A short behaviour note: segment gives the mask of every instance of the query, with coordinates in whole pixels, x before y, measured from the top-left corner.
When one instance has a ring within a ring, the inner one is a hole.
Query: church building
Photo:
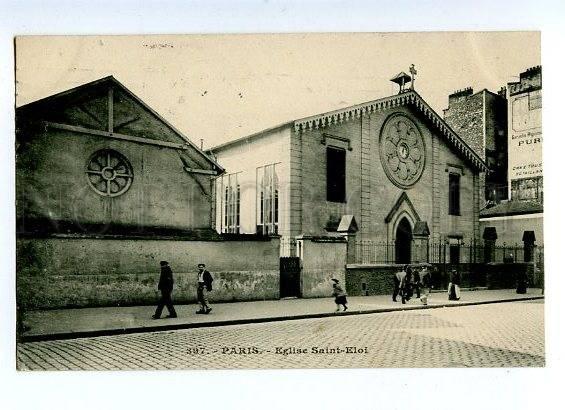
[[[155,276],[160,260],[170,261],[174,265],[178,300],[190,301],[196,293],[190,286],[196,264],[204,258],[217,261],[222,244],[213,228],[213,179],[224,170],[156,112],[113,77],[106,77],[16,108],[16,216],[17,304],[23,310],[87,306],[112,306],[155,303]]]
[[[380,241],[394,244],[394,263],[406,263],[425,260],[429,255],[416,254],[412,245],[419,241],[441,241],[450,245],[452,258],[458,258],[457,246],[481,242],[479,227],[480,174],[488,170],[484,160],[459,137],[413,88],[413,77],[402,72],[391,80],[401,87],[398,94],[333,111],[294,120],[215,147],[209,151],[227,172],[216,180],[216,228],[219,232],[275,234],[290,238],[305,236],[328,237],[354,232],[358,240]]]
[[[162,117],[114,78],[109,76],[19,107],[16,111],[16,143],[17,233],[21,236],[34,236],[46,234],[107,234],[143,236],[159,234],[173,234],[210,235],[213,214],[212,178],[224,169],[200,150]]]

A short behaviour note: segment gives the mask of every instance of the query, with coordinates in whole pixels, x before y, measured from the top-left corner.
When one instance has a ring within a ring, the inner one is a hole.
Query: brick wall
[[[467,93],[456,98],[449,98],[449,108],[444,110],[444,119],[453,130],[484,160],[493,171],[488,175],[480,175],[479,187],[482,194],[481,204],[485,203],[485,198],[494,199],[492,191],[497,188],[496,198],[504,199],[507,159],[506,137],[507,129],[507,100],[501,96],[485,90],[474,94]]]

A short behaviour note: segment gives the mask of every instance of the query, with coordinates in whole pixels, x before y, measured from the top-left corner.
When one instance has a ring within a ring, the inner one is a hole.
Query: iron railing
[[[504,244],[492,247],[482,244],[454,244],[446,241],[430,242],[412,241],[409,254],[411,263],[421,262],[454,264],[465,263],[478,263],[493,262],[497,263],[512,262],[534,262],[543,266],[543,247],[537,246],[529,250],[522,244]],[[364,240],[359,240],[350,245],[354,246],[354,252],[349,252],[350,259],[347,263],[364,264],[389,264],[400,263],[395,242]]]

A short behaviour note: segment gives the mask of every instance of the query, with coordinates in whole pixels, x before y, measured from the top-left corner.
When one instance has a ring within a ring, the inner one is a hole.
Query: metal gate
[[[299,257],[280,257],[280,298],[293,297],[300,297],[300,274],[301,270]]]

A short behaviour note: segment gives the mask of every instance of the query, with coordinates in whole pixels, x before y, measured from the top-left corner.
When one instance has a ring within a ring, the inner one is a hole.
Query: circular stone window
[[[401,114],[394,114],[387,120],[382,129],[380,137],[380,156],[383,167],[389,179],[396,185],[402,188],[408,188],[415,184],[419,179],[423,172],[425,164],[425,149],[423,137],[414,123],[407,117]]]
[[[97,193],[104,196],[113,197],[118,196],[126,192],[129,188],[133,179],[133,173],[131,165],[123,155],[113,150],[106,149],[98,151],[91,156],[87,164],[86,173],[89,184]]]

